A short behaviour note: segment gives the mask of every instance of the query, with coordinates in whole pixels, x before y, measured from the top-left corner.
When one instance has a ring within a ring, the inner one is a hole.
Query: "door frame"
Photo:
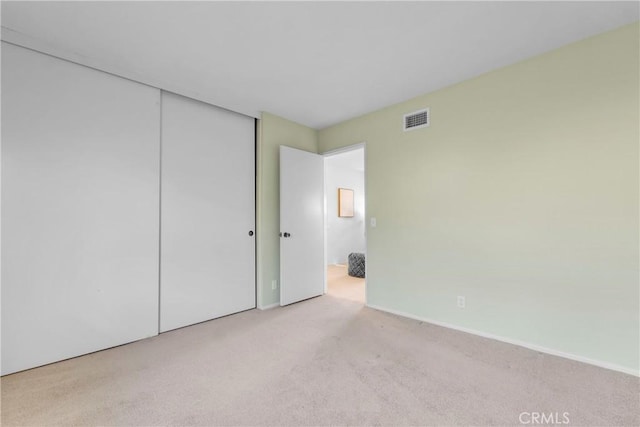
[[[329,157],[360,149],[363,149],[364,163],[364,181],[365,201],[364,228],[365,250],[366,255],[368,252],[368,225],[367,216],[368,208],[367,185],[367,145],[366,140],[362,142],[346,146],[330,150],[320,153],[325,159]],[[324,212],[325,216],[324,233],[324,294],[326,294],[328,290],[327,273],[327,258],[328,260],[327,251],[328,247],[327,242],[327,237],[328,213],[327,206],[326,163],[325,161],[324,188]],[[368,271],[368,263],[365,255],[365,301],[364,306],[368,305],[367,283]]]

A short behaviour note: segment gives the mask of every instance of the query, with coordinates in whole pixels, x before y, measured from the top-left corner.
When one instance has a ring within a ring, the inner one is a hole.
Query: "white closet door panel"
[[[6,374],[156,335],[158,330],[159,130],[159,90],[15,46],[2,43],[2,373]]]
[[[161,292],[161,332],[215,318],[255,307],[255,237],[249,235],[255,225],[254,119],[180,96],[163,92],[162,97]]]

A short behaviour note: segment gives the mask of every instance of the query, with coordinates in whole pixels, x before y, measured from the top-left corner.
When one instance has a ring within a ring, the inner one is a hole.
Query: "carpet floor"
[[[370,309],[356,302],[327,295],[282,308],[263,311],[253,310],[170,332],[148,339],[1,378],[2,425],[126,425],[130,426],[189,425],[514,425],[531,421],[531,413],[552,414],[561,422],[565,412],[571,425],[640,425],[639,386],[638,378]]]

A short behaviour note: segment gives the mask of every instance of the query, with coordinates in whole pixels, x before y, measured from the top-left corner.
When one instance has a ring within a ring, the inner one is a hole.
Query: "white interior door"
[[[249,309],[255,308],[255,178],[254,165],[255,142],[254,119],[174,94],[162,92],[161,242],[160,331],[165,331]]]
[[[280,145],[280,305],[285,305],[324,294],[324,159],[320,155]]]
[[[2,373],[7,374],[156,335],[158,331],[158,241],[160,90],[2,42]]]

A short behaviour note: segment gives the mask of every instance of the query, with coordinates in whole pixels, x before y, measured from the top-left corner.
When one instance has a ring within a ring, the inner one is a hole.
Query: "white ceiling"
[[[78,62],[256,117],[264,110],[315,128],[321,128],[458,82],[561,46],[639,20],[639,2],[224,2],[10,2],[2,1],[2,39]]]

